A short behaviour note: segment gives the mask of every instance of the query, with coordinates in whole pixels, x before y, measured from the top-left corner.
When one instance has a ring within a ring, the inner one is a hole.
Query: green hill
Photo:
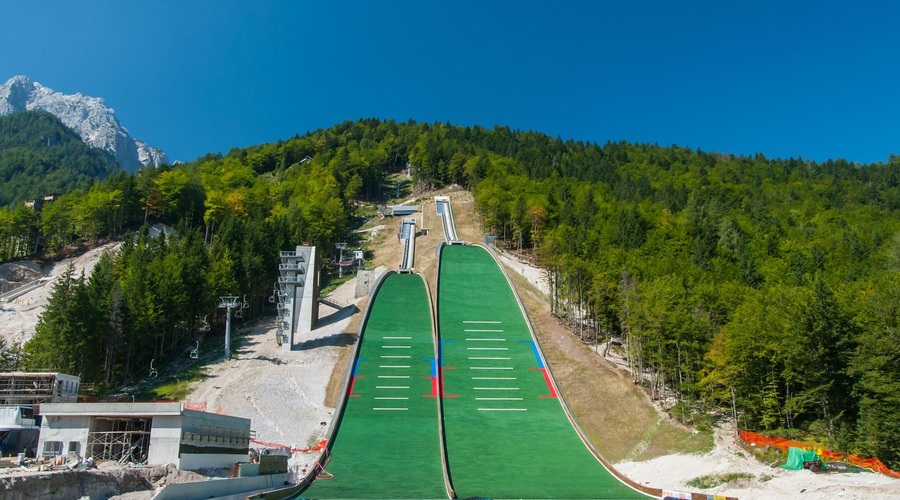
[[[104,178],[111,172],[118,169],[110,156],[101,150],[86,145],[76,133],[67,127],[57,118],[49,113],[41,111],[26,111],[0,116],[0,206],[13,206],[27,199],[39,197],[49,193],[65,193],[78,188],[87,188],[94,180]]]
[[[630,362],[633,380],[686,424],[703,425],[716,410],[736,414],[740,427],[817,440],[833,449],[878,456],[894,467],[900,466],[900,341],[900,313],[900,159],[868,165],[708,153],[679,146],[568,141],[533,132],[370,119],[344,123],[282,141],[205,156],[187,164],[113,175],[87,190],[72,191],[38,213],[0,208],[0,259],[16,258],[41,247],[56,253],[74,241],[116,238],[144,223],[165,222],[179,228],[182,235],[164,243],[151,238],[128,239],[123,251],[105,266],[106,278],[71,279],[71,289],[61,289],[56,319],[49,313],[26,352],[30,369],[74,370],[88,381],[110,383],[136,376],[141,367],[188,346],[190,326],[215,313],[218,295],[247,295],[252,315],[267,305],[277,273],[277,253],[305,240],[324,249],[352,239],[363,217],[390,196],[427,195],[427,189],[456,184],[471,190],[482,228],[498,237],[498,245],[520,252],[548,270],[552,312],[570,325],[583,342],[619,352]],[[409,166],[410,184],[393,176]],[[70,309],[72,293],[85,302]],[[89,309],[94,326],[79,316]],[[107,324],[122,315],[114,330]]]

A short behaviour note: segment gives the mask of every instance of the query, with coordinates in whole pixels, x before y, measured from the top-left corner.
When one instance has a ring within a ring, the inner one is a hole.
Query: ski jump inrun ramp
[[[491,252],[481,246],[441,245],[436,310],[431,301],[425,280],[418,274],[385,273],[376,283],[360,324],[359,337],[345,382],[343,397],[329,432],[327,451],[313,473],[296,488],[294,498],[344,499],[367,498],[568,498],[619,499],[660,497],[663,491],[635,484],[609,467],[584,435],[562,398],[519,298]]]
[[[449,197],[445,196],[435,196],[435,206],[437,215],[440,217],[445,237],[445,242],[448,244],[464,244],[464,242],[458,238],[456,231]]]

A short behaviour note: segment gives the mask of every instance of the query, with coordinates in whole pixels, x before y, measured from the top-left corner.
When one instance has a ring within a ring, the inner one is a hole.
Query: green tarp
[[[796,470],[804,469],[804,463],[813,462],[819,462],[824,469],[824,465],[821,461],[819,456],[814,451],[808,451],[794,447],[790,447],[789,450],[787,462],[782,467],[783,469]]]

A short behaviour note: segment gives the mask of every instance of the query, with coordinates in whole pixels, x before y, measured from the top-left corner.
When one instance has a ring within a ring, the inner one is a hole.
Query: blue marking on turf
[[[541,356],[539,354],[537,346],[534,341],[526,341],[522,340],[524,341],[519,341],[519,343],[526,344],[530,344],[534,355],[538,364],[538,369],[544,369],[545,367],[542,360]]]
[[[438,374],[438,370],[436,360],[433,358],[421,358],[425,361],[430,361],[431,365],[431,376],[436,378]]]
[[[360,360],[361,361],[367,360],[367,358],[363,357],[359,357],[354,363],[354,367],[352,372],[352,376],[356,376],[358,369]]]

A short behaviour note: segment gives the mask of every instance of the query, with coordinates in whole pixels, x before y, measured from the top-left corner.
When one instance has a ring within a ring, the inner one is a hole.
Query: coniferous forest
[[[91,276],[68,275],[60,281],[31,341],[24,347],[21,362],[30,369],[52,369],[81,374],[84,380],[112,388],[140,372],[153,360],[183,351],[203,317],[214,313],[218,295],[246,293],[254,315],[263,309],[277,273],[277,252],[304,240],[329,249],[359,223],[358,202],[386,198],[385,176],[409,165],[420,190],[456,183],[472,191],[485,232],[498,236],[498,244],[533,259],[548,271],[552,308],[584,342],[625,353],[635,378],[678,419],[696,423],[714,412],[736,414],[741,428],[814,438],[835,449],[877,456],[896,469],[900,462],[900,158],[870,165],[707,153],[677,146],[567,141],[532,132],[369,119],[342,124],[283,141],[204,156],[189,163],[128,174],[120,172],[66,194],[38,213],[21,207],[0,208],[0,256],[5,260],[39,253],[50,259],[75,243],[123,239],[121,251],[101,259]],[[151,238],[145,226],[158,221],[175,226],[178,236]]]

